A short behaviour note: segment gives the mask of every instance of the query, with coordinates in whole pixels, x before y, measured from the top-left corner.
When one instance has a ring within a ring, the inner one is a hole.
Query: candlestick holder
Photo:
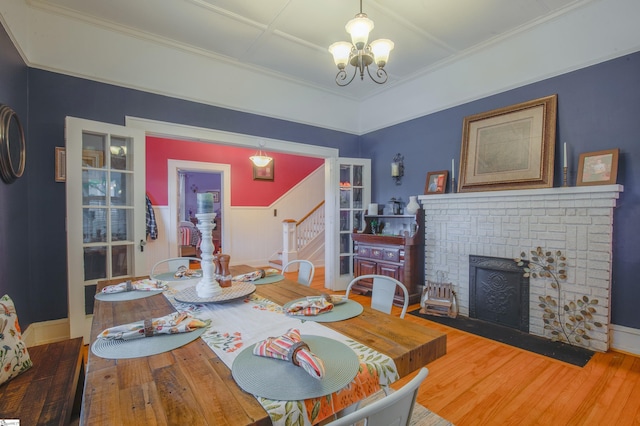
[[[563,169],[563,187],[567,187],[568,186],[567,175],[567,166],[564,166]]]
[[[453,176],[451,179],[451,193],[455,193],[456,192],[455,183],[455,179]]]
[[[212,242],[212,231],[215,227],[214,219],[217,213],[195,213],[198,220],[197,228],[201,231],[201,265],[203,276],[196,286],[196,291],[199,298],[209,298],[222,294],[222,289],[219,284],[215,279],[213,257],[214,246]]]

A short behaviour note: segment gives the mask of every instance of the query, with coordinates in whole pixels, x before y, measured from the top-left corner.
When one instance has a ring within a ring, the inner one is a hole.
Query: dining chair
[[[297,282],[306,286],[310,286],[314,276],[315,270],[313,263],[308,260],[293,260],[284,265],[282,272],[283,274],[287,271],[289,267],[293,265],[297,265],[298,269],[298,273]]]
[[[366,426],[408,426],[410,422],[418,391],[420,386],[428,374],[428,369],[424,366],[415,377],[408,382],[400,389],[372,403],[329,423],[330,426],[342,426],[351,425],[366,419]]]
[[[153,278],[159,274],[171,272],[171,273],[175,273],[179,267],[184,266],[189,269],[191,260],[192,261],[202,262],[200,258],[192,257],[178,257],[174,258],[170,258],[161,260],[154,264],[151,269],[150,277]]]
[[[347,287],[346,292],[346,298],[348,298],[352,286],[360,280],[369,279],[373,279],[373,284],[371,298],[371,308],[372,308],[390,315],[397,286],[402,289],[404,296],[403,308],[401,313],[400,318],[404,318],[408,307],[409,300],[408,291],[405,285],[397,279],[388,276],[373,274],[359,275],[351,281]]]

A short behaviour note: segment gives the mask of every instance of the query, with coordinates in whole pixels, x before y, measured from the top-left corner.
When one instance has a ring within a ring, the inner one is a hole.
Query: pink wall
[[[253,180],[253,171],[249,156],[256,154],[256,149],[241,148],[200,142],[186,141],[148,136],[146,140],[146,190],[153,205],[168,205],[167,163],[169,159],[227,164],[231,165],[231,206],[268,206],[316,169],[324,164],[324,159],[280,153],[267,152],[274,160],[274,181]]]

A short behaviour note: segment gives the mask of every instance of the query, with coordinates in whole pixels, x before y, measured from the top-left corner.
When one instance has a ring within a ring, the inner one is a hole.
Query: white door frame
[[[332,289],[339,276],[339,269],[334,255],[337,251],[335,235],[339,232],[339,221],[336,219],[337,215],[339,178],[337,164],[339,153],[338,149],[300,143],[241,134],[180,124],[127,116],[125,116],[125,126],[144,130],[147,136],[171,137],[181,139],[210,143],[253,148],[258,149],[264,144],[269,151],[287,153],[312,157],[324,158],[325,164],[325,287]]]
[[[222,196],[222,218],[221,241],[224,242],[225,250],[232,251],[231,244],[229,220],[224,220],[225,217],[230,218],[230,198],[229,196],[231,184],[231,168],[229,164],[210,163],[202,162],[170,159],[168,162],[168,195],[170,223],[172,226],[176,225],[176,232],[169,233],[168,244],[169,257],[179,257],[178,248],[177,232],[178,216],[178,195],[179,171],[208,172],[217,172],[222,174],[221,182],[223,193],[228,196]]]

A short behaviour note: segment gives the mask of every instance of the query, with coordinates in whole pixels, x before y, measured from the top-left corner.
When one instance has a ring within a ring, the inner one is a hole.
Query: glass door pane
[[[131,232],[133,228],[133,198],[131,189],[133,179],[131,153],[131,138],[82,131],[82,169],[83,185],[82,189],[83,219],[84,275],[86,281],[94,281],[132,275],[133,269],[131,262],[136,243]],[[91,304],[86,304],[88,310],[85,314],[91,314]]]
[[[340,159],[339,174],[339,192],[340,196],[339,207],[339,215],[340,221],[338,245],[339,251],[339,273],[344,280],[349,279],[353,276],[353,245],[350,233],[361,231],[363,227],[364,208],[370,198],[370,189],[365,183],[370,181],[369,172],[370,159]]]

